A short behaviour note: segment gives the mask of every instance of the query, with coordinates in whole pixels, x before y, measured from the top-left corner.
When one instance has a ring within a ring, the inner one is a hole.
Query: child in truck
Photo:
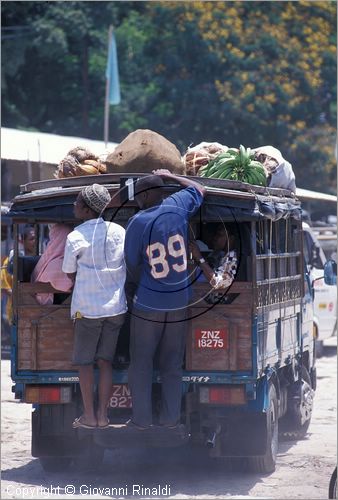
[[[67,236],[64,259],[62,269],[75,282],[71,305],[71,316],[75,319],[74,334],[73,364],[79,366],[79,378],[84,410],[83,414],[73,422],[73,428],[97,428],[102,429],[108,427],[107,407],[112,385],[112,367],[119,331],[124,321],[127,308],[124,287],[126,272],[123,252],[125,235],[125,231],[119,224],[104,221],[101,215],[111,200],[108,190],[98,183],[84,188],[79,194],[74,205],[74,215],[84,222]],[[95,361],[99,368],[98,398],[99,397],[97,414],[94,410],[94,365]]]
[[[6,316],[6,320],[8,324],[12,324],[12,298],[13,276],[13,266],[14,250],[12,249],[7,257],[3,261],[1,267],[1,289],[2,295],[5,294],[6,298],[5,312]],[[35,250],[36,240],[35,231],[32,226],[27,225],[24,228],[22,236],[22,245],[19,249],[19,255],[31,257],[35,255]]]
[[[213,250],[205,259],[202,255],[200,245],[195,241],[190,242],[189,247],[193,258],[199,266],[205,277],[214,290],[204,299],[209,303],[222,303],[224,296],[224,289],[228,288],[232,283],[236,276],[238,264],[237,259],[238,252],[236,246],[236,229],[229,224],[218,224],[213,233],[209,232],[208,242]]]

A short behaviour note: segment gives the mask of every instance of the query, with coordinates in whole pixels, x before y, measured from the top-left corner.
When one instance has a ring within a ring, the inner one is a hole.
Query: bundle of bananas
[[[239,150],[234,148],[230,148],[225,152],[220,154],[206,165],[199,170],[198,174],[203,177],[234,180],[260,186],[266,186],[267,182],[267,179],[264,167],[261,163],[255,160],[255,154],[251,152],[251,149],[240,145]]]
[[[106,173],[106,166],[91,152],[85,148],[81,147],[76,147],[69,151],[65,158],[60,163],[54,175],[56,178],[60,178],[89,175],[95,175],[103,173]]]

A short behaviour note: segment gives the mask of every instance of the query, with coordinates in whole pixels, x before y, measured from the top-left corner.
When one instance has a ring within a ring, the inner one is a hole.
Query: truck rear
[[[39,457],[46,470],[58,470],[83,457],[102,459],[104,447],[133,446],[136,442],[145,446],[176,446],[191,445],[209,448],[212,457],[244,458],[250,470],[269,472],[274,471],[278,447],[278,435],[283,432],[296,437],[304,436],[310,423],[316,379],[314,354],[312,289],[304,264],[302,227],[300,205],[289,192],[276,189],[257,188],[237,182],[206,179],[207,196],[200,210],[190,221],[192,234],[201,241],[206,230],[218,222],[235,224],[239,249],[238,269],[235,280],[228,289],[221,290],[217,297],[194,263],[189,261],[191,280],[191,301],[189,307],[189,328],[182,385],[182,404],[181,425],[175,430],[164,430],[157,426],[146,432],[129,429],[124,425],[131,415],[132,402],[128,386],[129,342],[129,314],[120,334],[115,360],[109,409],[110,425],[108,429],[92,430],[72,429],[72,421],[82,412],[81,399],[76,368],[71,363],[73,336],[73,324],[70,318],[70,295],[66,298],[48,284],[30,282],[31,273],[42,252],[48,225],[56,222],[76,224],[72,208],[79,190],[85,185],[97,182],[106,185],[112,196],[112,201],[105,213],[105,218],[125,226],[138,209],[129,192],[121,188],[119,175],[105,175],[53,180],[22,186],[22,193],[15,198],[10,212],[14,225],[15,246],[13,295],[14,321],[12,331],[11,368],[15,397],[23,402],[32,404],[32,455]],[[34,224],[37,238],[36,258],[20,256],[18,250],[18,236],[21,224]],[[156,423],[161,390],[161,381],[155,365],[153,384],[153,410]],[[41,306],[36,300],[36,293],[54,293],[54,304]]]

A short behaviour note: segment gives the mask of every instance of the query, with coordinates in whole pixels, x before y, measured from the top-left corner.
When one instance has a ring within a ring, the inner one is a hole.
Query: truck
[[[303,222],[304,240],[304,255],[310,278],[314,291],[314,330],[316,358],[323,357],[324,343],[327,339],[337,335],[337,288],[326,284],[324,280],[324,270],[325,264],[332,256],[337,247],[336,230],[334,227],[324,228],[326,227],[310,226],[307,222]],[[325,255],[323,245],[327,253]]]
[[[20,187],[20,194],[14,198],[9,214],[13,222],[14,245],[13,282],[13,305],[14,317],[11,335],[11,374],[15,399],[32,406],[32,455],[39,458],[45,470],[59,471],[92,458],[98,465],[103,458],[104,448],[131,447],[136,444],[148,447],[191,447],[208,450],[211,457],[219,458],[226,457],[251,471],[270,473],[275,469],[280,435],[298,438],[305,437],[310,424],[316,384],[313,326],[313,291],[304,257],[301,203],[290,191],[273,188],[265,188],[228,180],[194,178],[206,186],[207,193],[200,210],[190,219],[190,228],[195,237],[203,240],[204,230],[219,222],[235,224],[240,245],[237,273],[232,285],[222,292],[220,300],[216,304],[207,302],[212,290],[208,282],[198,278],[196,265],[189,259],[191,282],[191,301],[189,305],[189,324],[182,381],[181,425],[174,429],[164,429],[156,425],[142,433],[124,424],[131,417],[132,403],[128,382],[130,313],[120,333],[114,364],[109,411],[110,426],[106,429],[72,429],[72,421],[83,411],[77,370],[72,364],[73,325],[70,315],[70,296],[58,300],[60,292],[47,283],[32,283],[30,277],[42,251],[48,225],[55,223],[78,224],[73,212],[74,201],[82,188],[95,182],[107,187],[112,199],[104,214],[105,219],[125,226],[138,209],[133,196],[133,182],[143,174],[124,173],[68,178],[29,183]],[[18,236],[22,224],[32,224],[36,233],[36,257],[20,256],[18,250]],[[161,380],[155,368],[153,379],[153,413],[156,422],[161,389]],[[40,306],[35,299],[37,293],[54,293],[54,304]],[[165,187],[169,193],[181,188],[177,185],[171,184]]]

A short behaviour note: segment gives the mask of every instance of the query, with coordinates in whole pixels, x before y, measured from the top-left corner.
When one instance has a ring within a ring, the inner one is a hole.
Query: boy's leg
[[[80,387],[83,402],[84,412],[79,418],[80,422],[87,425],[93,426],[97,425],[94,409],[94,360],[101,329],[100,320],[85,318],[75,319],[75,324],[74,331],[73,364],[77,366],[79,374]]]
[[[107,407],[113,382],[113,375],[112,364],[114,359],[119,333],[122,326],[125,320],[125,314],[121,314],[112,317],[102,318],[101,333],[97,349],[96,357],[99,370],[98,399],[97,424],[100,427],[106,427],[109,423],[107,412]]]
[[[94,411],[93,391],[94,383],[94,374],[93,365],[84,365],[79,367],[79,378],[84,410],[83,414],[80,418],[82,423],[92,426],[96,426],[97,423]]]
[[[107,426],[109,422],[107,415],[107,405],[111,394],[112,382],[112,362],[104,359],[99,359],[97,362],[100,372],[99,376],[98,395],[99,399],[97,415],[97,423],[98,427],[103,427]]]

